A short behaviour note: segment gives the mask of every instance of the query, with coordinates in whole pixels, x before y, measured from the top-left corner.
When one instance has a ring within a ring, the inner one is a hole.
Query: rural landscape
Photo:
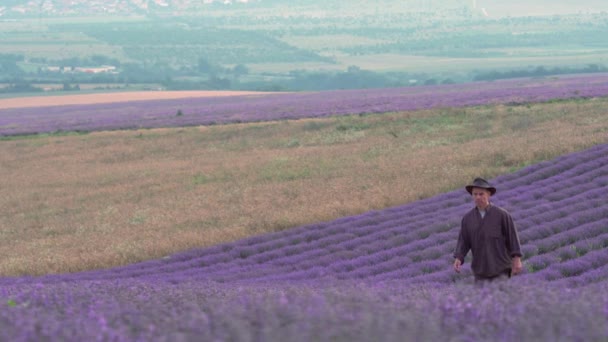
[[[606,341],[608,337],[608,72],[605,62],[608,44],[603,37],[608,21],[607,5],[594,1],[560,1],[548,10],[544,0],[529,6],[517,0],[508,6],[486,1],[382,1],[377,4],[340,1],[85,1],[10,1],[0,6],[0,341]],[[476,283],[469,253],[459,274],[452,266],[463,215],[475,206],[464,186],[482,176],[498,188],[491,202],[509,211],[520,235],[523,271],[506,281]]]
[[[246,1],[130,0],[10,1],[0,3],[0,96],[26,92],[44,94],[137,90],[243,90],[266,91],[317,91],[321,90],[402,87],[566,74],[608,72],[608,41],[604,38],[608,28],[608,3],[599,0],[571,1],[534,0],[512,0],[507,3],[485,0],[386,0],[371,2],[340,0],[254,0]],[[539,9],[545,11],[545,15],[535,15]]]

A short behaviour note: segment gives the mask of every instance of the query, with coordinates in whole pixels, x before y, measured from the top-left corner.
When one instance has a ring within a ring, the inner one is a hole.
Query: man
[[[496,188],[491,185],[483,178],[476,178],[472,184],[466,186],[465,188],[472,196],[475,207],[465,214],[461,223],[461,228],[454,254],[455,260],[453,266],[455,271],[459,273],[465,257],[470,249],[473,257],[471,267],[477,281],[490,280],[508,278],[521,272],[522,268],[520,243],[517,231],[510,214],[505,210],[490,203],[490,197],[496,193]]]

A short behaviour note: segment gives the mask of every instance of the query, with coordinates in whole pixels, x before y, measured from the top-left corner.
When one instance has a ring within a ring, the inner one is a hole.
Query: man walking
[[[473,256],[471,267],[476,281],[491,280],[510,277],[522,271],[521,252],[518,234],[510,214],[505,210],[490,203],[490,197],[496,193],[496,188],[491,185],[483,178],[476,178],[472,184],[466,186],[465,188],[471,195],[476,206],[465,214],[461,223],[461,228],[454,254],[455,260],[453,266],[455,271],[459,273],[465,257],[470,250]]]

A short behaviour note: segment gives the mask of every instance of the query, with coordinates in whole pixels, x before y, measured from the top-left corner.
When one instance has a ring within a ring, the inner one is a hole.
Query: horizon
[[[268,5],[272,7],[280,6],[291,3],[295,6],[323,6],[327,12],[337,12],[346,8],[352,8],[352,3],[341,0],[336,0],[322,3],[314,0],[306,1],[240,0],[212,0],[198,1],[152,0],[135,1],[131,0],[99,1],[72,1],[68,6],[55,0],[46,0],[36,4],[30,1],[11,1],[5,5],[0,5],[0,19],[12,11],[17,13],[35,15],[47,14],[54,15],[53,11],[56,7],[61,6],[62,16],[69,16],[90,15],[90,12],[83,12],[79,6],[88,5],[97,5],[95,11],[103,10],[107,13],[95,13],[104,16],[114,16],[118,10],[134,10],[139,11],[144,15],[149,15],[155,12],[174,9],[186,11],[186,15],[192,15],[192,8],[203,8],[226,10],[246,10]],[[418,9],[425,11],[433,11],[441,9],[460,7],[467,7],[481,16],[489,18],[561,15],[600,13],[608,11],[608,2],[593,0],[576,1],[568,0],[551,1],[545,0],[526,1],[520,0],[514,0],[507,3],[491,0],[470,0],[430,1],[412,0],[396,2],[392,0],[385,0],[375,3],[377,9],[382,5],[414,12]]]

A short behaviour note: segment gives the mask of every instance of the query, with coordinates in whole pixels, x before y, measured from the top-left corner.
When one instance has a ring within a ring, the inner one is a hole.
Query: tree
[[[78,84],[72,86],[72,85],[66,82],[64,82],[62,88],[63,91],[76,91],[80,90],[80,88]]]
[[[249,73],[249,69],[245,65],[241,64],[239,64],[235,66],[232,71],[235,76],[236,77],[237,77],[248,74]]]
[[[23,55],[5,54],[0,54],[0,75],[5,76],[18,76],[23,74],[23,70],[19,67],[17,63],[23,60]]]
[[[218,89],[216,90],[224,89],[222,90],[231,89],[231,84],[230,80],[223,78],[216,77],[214,76],[209,80],[209,84],[212,89]]]
[[[206,74],[210,74],[214,73],[215,69],[215,68],[206,58],[202,57],[200,57],[198,61],[198,71],[201,73]]]
[[[21,79],[17,79],[12,83],[8,86],[8,87],[0,89],[0,92],[7,93],[11,93],[32,92],[39,92],[43,90],[39,88],[32,86],[31,83],[25,80]]]

